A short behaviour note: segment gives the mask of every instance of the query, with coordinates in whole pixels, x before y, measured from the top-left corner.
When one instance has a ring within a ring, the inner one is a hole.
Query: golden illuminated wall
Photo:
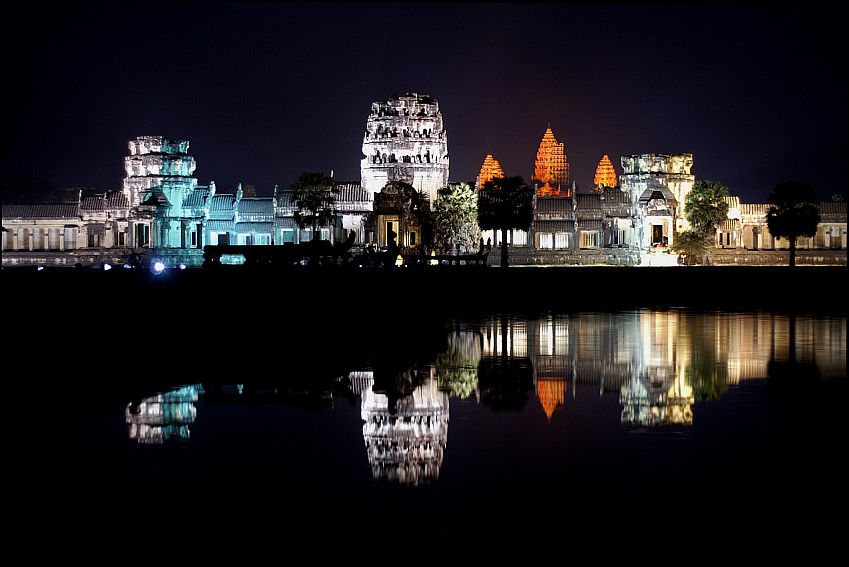
[[[538,196],[562,195],[570,196],[569,185],[570,181],[569,166],[565,152],[564,144],[557,141],[549,124],[538,149],[535,164],[535,170],[531,180],[544,184],[538,188]]]
[[[607,154],[604,154],[599,163],[596,170],[593,182],[594,186],[597,188],[604,186],[613,188],[618,186],[618,178],[611,160]]]
[[[503,178],[505,175],[503,170],[499,161],[493,158],[491,154],[488,153],[481,168],[477,181],[477,189],[482,188],[485,183],[492,180],[494,178]]]

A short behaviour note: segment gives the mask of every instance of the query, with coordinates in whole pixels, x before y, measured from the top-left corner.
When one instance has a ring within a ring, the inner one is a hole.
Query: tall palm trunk
[[[789,254],[790,258],[789,261],[789,265],[791,268],[795,266],[796,241],[795,236],[794,238],[790,238]]]
[[[507,239],[507,232],[508,232],[506,228],[502,228],[501,231],[502,238],[501,241],[501,267],[505,268],[509,266],[509,259]]]

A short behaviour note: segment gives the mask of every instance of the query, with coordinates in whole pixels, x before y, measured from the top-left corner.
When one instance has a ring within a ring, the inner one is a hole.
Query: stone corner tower
[[[181,206],[184,193],[194,189],[198,181],[192,177],[196,167],[195,159],[188,154],[189,141],[185,140],[174,140],[161,136],[140,136],[128,143],[129,155],[124,158],[126,176],[123,181],[123,191],[127,196],[131,206],[138,206],[151,190],[159,197],[165,197],[171,205]]]

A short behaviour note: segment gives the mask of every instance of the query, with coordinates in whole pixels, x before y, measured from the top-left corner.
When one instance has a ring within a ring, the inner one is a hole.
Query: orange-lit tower
[[[564,143],[558,143],[549,124],[545,132],[537,152],[534,175],[530,178],[543,184],[538,190],[538,196],[570,196],[570,182],[569,165],[565,151]]]
[[[537,387],[537,396],[545,414],[550,421],[557,406],[562,405],[565,400],[565,394],[567,386],[565,380],[561,378],[557,379],[546,379],[538,380]]]
[[[492,154],[487,154],[478,176],[476,189],[480,190],[486,182],[490,181],[494,178],[503,178],[505,175],[499,161],[493,158]]]
[[[604,154],[597,166],[593,182],[594,188],[597,191],[603,186],[614,188],[618,186],[618,179],[613,165],[608,155]]]

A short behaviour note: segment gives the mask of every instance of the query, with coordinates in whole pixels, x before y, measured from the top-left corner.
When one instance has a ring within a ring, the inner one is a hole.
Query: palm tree
[[[294,219],[300,228],[305,229],[308,225],[312,230],[312,240],[315,241],[318,227],[333,224],[337,217],[336,208],[336,196],[339,192],[335,184],[335,179],[320,172],[305,172],[300,174],[296,180],[290,187],[293,193],[292,200],[295,206]]]
[[[787,238],[789,242],[790,257],[789,266],[794,268],[797,239],[802,236],[815,237],[820,220],[819,201],[815,191],[811,186],[801,181],[792,181],[777,184],[767,199],[769,206],[766,215],[767,226],[771,234],[777,239]]]
[[[507,231],[513,229],[528,230],[533,220],[534,202],[534,189],[527,186],[521,176],[495,178],[486,182],[479,192],[478,199],[478,224],[482,230],[500,230],[502,235],[501,242],[501,267],[505,268],[509,265],[507,241]]]
[[[691,191],[687,193],[685,201],[684,212],[693,230],[706,236],[712,234],[718,226],[726,220],[729,207],[726,198],[729,194],[728,189],[718,181],[696,181]]]

